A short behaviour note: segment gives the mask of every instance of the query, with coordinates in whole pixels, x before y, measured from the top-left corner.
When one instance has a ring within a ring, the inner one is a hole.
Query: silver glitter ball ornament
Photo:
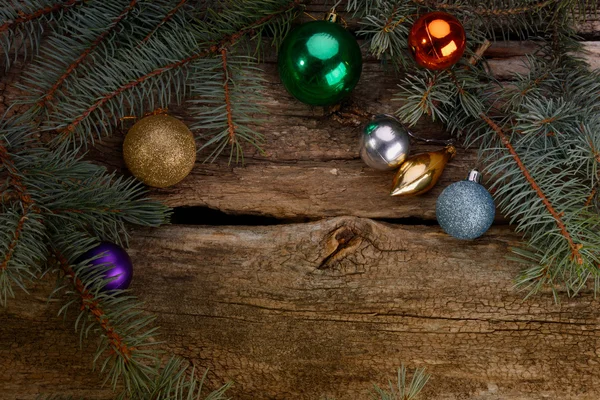
[[[379,170],[389,170],[397,168],[406,160],[410,150],[410,139],[408,129],[393,117],[382,115],[367,123],[362,132],[360,148],[360,155],[364,162],[370,167]]]
[[[469,240],[474,239],[484,234],[490,227],[494,221],[495,213],[495,205],[492,197],[488,191],[480,184],[481,176],[478,171],[474,170],[469,173],[467,180],[456,182],[445,188],[438,198],[436,205],[436,215],[438,222],[445,232],[454,237],[460,239]]]

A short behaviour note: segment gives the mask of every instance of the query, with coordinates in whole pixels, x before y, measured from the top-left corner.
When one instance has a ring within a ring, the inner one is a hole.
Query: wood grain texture
[[[598,364],[600,311],[590,292],[556,306],[548,292],[527,301],[511,285],[519,267],[503,259],[519,238],[504,227],[493,228],[485,237],[471,242],[459,242],[446,235],[437,227],[391,225],[353,217],[342,217],[311,223],[258,227],[173,226],[155,230],[135,230],[130,252],[136,268],[133,287],[148,311],[157,315],[165,348],[192,361],[199,368],[210,368],[209,379],[214,387],[230,379],[236,383],[231,393],[234,399],[318,399],[325,395],[340,400],[366,398],[373,382],[384,384],[401,362],[426,367],[433,377],[422,398],[430,400],[463,399],[597,399],[600,395],[600,371]],[[15,345],[0,344],[0,372],[0,384],[9,394],[19,390],[25,399],[41,390],[109,399],[107,392],[97,392],[97,377],[87,370],[91,349],[86,344],[82,355],[75,356],[70,325],[65,333],[54,315],[55,305],[42,302],[43,290],[34,290],[34,296],[22,296],[1,314],[0,338],[14,338]],[[69,375],[69,381],[59,381],[62,374]]]
[[[210,369],[217,384],[228,378],[236,381],[235,398],[316,399],[325,394],[340,400],[364,398],[372,382],[384,383],[402,361],[414,366],[427,366],[433,377],[424,399],[480,398],[485,399],[519,398],[590,399],[600,397],[600,372],[597,367],[599,311],[589,293],[556,306],[548,293],[525,302],[512,286],[519,267],[504,260],[510,246],[519,239],[504,228],[496,228],[479,241],[461,242],[446,236],[438,227],[395,226],[362,219],[344,217],[305,224],[257,228],[197,227],[176,227],[136,233],[132,254],[140,274],[135,286],[151,311],[158,314],[168,342],[175,349],[184,349],[183,355]]]
[[[151,195],[174,207],[203,206],[234,215],[257,215],[289,220],[317,220],[310,223],[256,227],[171,226],[155,230],[134,230],[131,251],[135,266],[133,289],[145,303],[147,311],[158,315],[164,348],[192,361],[198,368],[210,368],[209,381],[214,388],[231,379],[236,383],[231,395],[237,399],[365,399],[372,383],[386,384],[402,361],[411,367],[425,366],[432,375],[423,399],[533,400],[542,399],[587,400],[600,398],[599,339],[600,311],[590,292],[557,305],[547,293],[526,301],[511,285],[520,267],[504,259],[519,238],[506,227],[496,226],[484,237],[472,242],[459,242],[443,234],[437,226],[391,225],[357,217],[389,219],[402,223],[434,223],[436,198],[446,185],[462,178],[477,160],[475,152],[462,149],[445,172],[439,185],[426,196],[403,199],[388,196],[393,174],[369,170],[358,157],[359,112],[381,113],[394,111],[400,104],[392,101],[400,77],[371,58],[365,63],[363,76],[353,95],[338,109],[304,106],[289,96],[279,81],[272,52],[262,65],[267,86],[264,96],[270,115],[260,130],[265,134],[264,155],[248,148],[245,166],[230,166],[222,159],[211,165],[198,163],[190,176],[174,188],[152,191]],[[40,394],[60,394],[93,399],[111,399],[114,395],[91,368],[95,341],[90,338],[79,350],[71,316],[64,322],[56,316],[61,302],[45,301],[53,286],[52,276],[31,288],[31,296],[21,293],[0,312],[0,399],[31,399]],[[497,42],[487,53],[489,64],[498,78],[507,80],[514,71],[525,72],[524,56],[536,46],[531,43]],[[97,144],[87,158],[125,174],[121,151],[123,131]],[[0,71],[0,115],[19,94],[15,86],[25,65],[18,63],[6,74]],[[414,128],[418,136],[446,137],[440,125],[425,122]],[[587,42],[589,62],[599,67],[600,42]],[[598,37],[600,23],[594,18],[579,30],[588,37]],[[312,13],[325,12],[324,6],[316,0],[307,10]],[[439,148],[415,143],[413,153]],[[185,119],[186,109],[173,108],[173,112]]]
[[[10,299],[6,308],[0,308],[0,399],[35,399],[38,395],[69,394],[75,398],[98,399],[115,398],[112,390],[102,387],[103,378],[98,371],[92,371],[92,361],[96,350],[95,339],[84,341],[83,346],[79,346],[79,335],[74,332],[74,316],[67,320],[57,316],[59,310],[65,303],[59,298],[49,301],[49,296],[54,287],[54,277],[49,277],[29,288],[30,295],[18,290],[15,299]]]

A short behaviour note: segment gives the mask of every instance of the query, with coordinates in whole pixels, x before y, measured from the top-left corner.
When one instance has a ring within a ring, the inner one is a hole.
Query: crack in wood
[[[340,318],[319,318],[318,315],[322,315],[333,310],[325,310],[295,309],[276,307],[269,307],[257,304],[237,302],[227,302],[217,301],[216,303],[229,306],[251,307],[270,312],[297,314],[303,313],[316,315],[313,317],[308,317],[303,319],[310,321],[361,323],[388,325],[391,321],[385,321],[350,319],[349,316],[360,316],[377,318],[381,317],[385,318],[414,319],[456,322],[469,322],[484,323],[493,325],[498,324],[523,324],[523,329],[513,328],[493,328],[497,330],[507,330],[524,331],[533,329],[526,327],[531,324],[583,327],[592,328],[585,330],[590,332],[600,330],[597,324],[593,323],[570,321],[558,321],[534,319],[515,319],[485,318],[476,318],[464,316],[456,317],[446,316],[424,315],[405,313],[387,313],[352,311],[347,311],[342,314],[336,315]],[[181,315],[188,315],[215,318],[227,318],[229,317],[215,315],[191,314],[182,312]],[[165,314],[176,315],[179,313],[164,312]],[[163,311],[153,310],[158,314],[163,313]],[[259,321],[247,321],[245,322],[259,323]],[[342,318],[345,314],[346,318]]]

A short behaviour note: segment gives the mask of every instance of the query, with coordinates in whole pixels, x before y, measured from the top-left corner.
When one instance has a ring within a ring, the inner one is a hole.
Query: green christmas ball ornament
[[[308,22],[299,26],[289,33],[279,49],[278,66],[281,79],[288,92],[303,103],[318,106],[332,105],[340,101],[349,94],[359,81],[362,69],[362,55],[356,39],[344,28],[337,23],[326,20]]]

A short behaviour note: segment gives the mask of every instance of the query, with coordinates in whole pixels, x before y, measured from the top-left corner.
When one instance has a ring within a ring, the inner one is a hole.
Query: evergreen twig
[[[389,390],[381,388],[376,385],[372,397],[373,400],[416,400],[430,378],[430,375],[426,374],[424,368],[417,368],[413,373],[412,379],[409,384],[407,381],[407,368],[403,365],[398,369],[397,376],[397,381],[394,385],[390,380],[388,383]]]
[[[45,0],[29,0],[21,2],[15,2],[8,0],[0,0],[0,50],[2,50],[5,56],[5,67],[7,70],[18,57],[18,53],[21,49],[25,50],[25,58],[27,58],[27,44],[29,44],[30,51],[28,55],[32,56],[36,55],[44,25],[53,19],[61,19],[63,13],[74,7],[82,4],[85,0],[67,0],[63,1]],[[12,60],[10,54],[14,50],[14,56]]]
[[[177,71],[192,64],[198,60],[220,54],[221,49],[233,46],[247,35],[252,34],[259,29],[264,29],[268,22],[282,14],[294,9],[298,6],[298,0],[290,1],[259,18],[255,17],[248,23],[238,28],[235,32],[224,35],[214,41],[212,45],[185,57],[151,70],[142,75],[137,76],[133,79],[119,84],[117,88],[94,96],[96,100],[87,107],[76,107],[73,114],[64,122],[57,125],[53,124],[47,128],[54,130],[59,134],[56,140],[60,144],[70,144],[76,139],[75,132],[89,131],[92,127],[89,118],[95,116],[96,124],[100,123],[108,129],[110,125],[110,120],[114,120],[121,116],[122,112],[116,105],[122,103],[127,92],[136,97],[140,91],[135,89],[141,86],[150,89],[154,81],[172,72]],[[180,37],[177,44],[180,48],[176,48],[174,43],[168,47],[169,51],[184,53],[192,46],[192,38]],[[134,53],[139,59],[156,58],[157,54],[150,49],[149,52],[145,49],[152,46],[145,46]],[[170,90],[161,96],[161,106],[166,106],[170,99]],[[163,83],[165,90],[175,82],[169,79]],[[126,97],[130,102],[138,103],[137,98]],[[130,60],[123,63],[123,68],[130,66]],[[103,108],[110,105],[110,111],[108,114]],[[86,135],[78,137],[86,143]],[[59,109],[67,106],[71,108],[70,103],[63,106],[59,105]]]
[[[146,43],[163,25],[173,18],[175,14],[179,12],[182,7],[186,4],[187,0],[180,0],[175,7],[168,11],[168,12],[152,30],[139,42],[138,47]]]
[[[525,178],[542,201],[547,209],[554,219],[561,233],[568,242],[571,249],[573,259],[579,264],[583,264],[583,260],[579,251],[583,245],[574,242],[565,225],[562,219],[563,213],[557,212],[548,198],[532,176],[503,131],[490,117],[484,114],[480,114],[481,118],[497,133],[501,141],[507,149]]]
[[[48,91],[42,97],[37,106],[44,107],[47,102],[52,100],[56,92],[77,67],[80,64],[93,52],[95,48],[99,46],[119,23],[122,19],[126,17],[130,11],[134,8],[137,3],[137,0],[131,0],[129,4],[123,10],[107,27],[103,32],[99,34],[97,38],[81,53],[79,57],[70,64],[65,71],[56,81]]]

